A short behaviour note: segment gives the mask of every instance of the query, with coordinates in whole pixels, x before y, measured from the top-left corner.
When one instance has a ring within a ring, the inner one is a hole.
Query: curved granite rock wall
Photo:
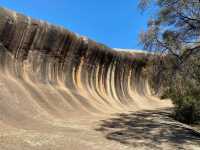
[[[155,106],[158,102],[156,98],[151,97],[147,78],[143,72],[144,63],[137,58],[145,59],[145,55],[141,53],[119,52],[113,50],[101,44],[95,42],[84,37],[81,37],[63,28],[52,25],[42,21],[35,20],[17,13],[1,8],[0,13],[0,81],[2,87],[0,92],[1,100],[0,107],[1,121],[8,122],[17,122],[17,120],[23,120],[23,124],[35,119],[46,118],[41,116],[65,117],[89,114],[104,114],[112,112],[117,112],[126,109],[143,109]]]

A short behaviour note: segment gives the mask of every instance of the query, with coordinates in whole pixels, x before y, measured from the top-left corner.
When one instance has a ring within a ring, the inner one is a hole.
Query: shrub
[[[199,90],[191,87],[187,85],[189,83],[185,83],[184,91],[182,94],[179,90],[172,86],[173,87],[167,88],[169,89],[165,91],[161,97],[162,98],[170,98],[172,101],[175,107],[174,111],[174,115],[175,119],[181,122],[189,124],[198,123],[196,122],[200,121],[200,94]]]
[[[172,100],[175,106],[174,113],[174,115],[175,119],[181,122],[189,124],[197,123],[200,119],[200,94],[199,90],[196,89],[187,85],[189,84],[187,83],[184,84],[187,86],[183,87],[185,91],[182,93],[176,89],[171,88],[169,92],[168,90],[168,94]]]
[[[191,124],[196,123],[200,121],[200,61],[199,57],[193,57],[186,63],[172,76],[172,73],[168,73],[172,70],[167,70],[165,80],[165,86],[164,84],[165,89],[161,97],[162,98],[169,98],[172,100],[175,107],[174,111],[174,115],[175,119],[179,121],[184,123]]]
[[[200,115],[200,102],[194,98],[192,97],[194,96],[186,96],[184,97],[180,97],[177,104],[177,101],[175,105],[176,106],[175,109],[175,113],[174,115],[175,119],[180,121],[181,122],[189,124],[197,123],[198,122],[200,118],[199,119]]]

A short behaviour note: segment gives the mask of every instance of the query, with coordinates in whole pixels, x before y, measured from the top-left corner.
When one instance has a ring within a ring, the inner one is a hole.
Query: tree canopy
[[[152,51],[160,52],[162,54],[172,54],[178,59],[179,63],[182,63],[192,55],[200,51],[200,0],[139,0],[139,8],[144,11],[153,4],[156,9],[158,9],[153,17],[149,19],[147,31],[141,32],[140,37],[140,41],[143,45],[144,49]]]
[[[163,98],[169,98],[173,101],[175,108],[175,118],[180,121],[190,124],[200,121],[200,0],[139,0],[139,8],[143,11],[147,10],[151,6],[156,9],[155,13],[152,18],[149,19],[148,26],[147,30],[140,33],[140,40],[145,50],[147,50],[159,53],[158,57],[154,57],[152,79],[152,83],[154,90],[162,93],[161,96]],[[153,86],[158,84],[158,87]]]

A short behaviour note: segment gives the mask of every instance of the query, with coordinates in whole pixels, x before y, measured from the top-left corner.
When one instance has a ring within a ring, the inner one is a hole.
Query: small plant
[[[200,101],[192,96],[184,96],[180,97],[181,98],[175,100],[175,113],[174,115],[175,119],[180,120],[178,121],[183,122],[189,124],[193,124],[198,122],[200,118]]]
[[[174,80],[172,80],[165,85],[168,85],[168,88],[165,88],[165,90],[162,95],[161,98],[171,98],[175,106],[174,115],[175,119],[185,123],[190,124],[196,123],[200,121],[200,80],[199,75],[200,77],[200,71],[199,67],[200,63],[198,57],[196,58],[190,59],[181,71],[177,72],[175,78],[174,76]]]

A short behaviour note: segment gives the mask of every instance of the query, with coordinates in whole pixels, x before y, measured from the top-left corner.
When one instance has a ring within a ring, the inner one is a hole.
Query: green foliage
[[[149,19],[148,28],[145,32],[141,32],[140,37],[140,41],[144,49],[158,53],[160,57],[156,58],[153,64],[153,71],[151,72],[152,78],[151,84],[155,91],[163,93],[161,98],[171,98],[175,106],[175,118],[180,121],[191,124],[196,122],[200,117],[200,1],[198,0],[139,0],[139,8],[143,11],[152,6],[156,8],[156,12],[150,20]]]
[[[165,82],[165,86],[168,86],[165,89],[161,98],[171,98],[175,106],[175,113],[174,115],[176,119],[182,122],[189,124],[195,123],[200,121],[200,61],[199,56],[195,56],[188,60],[184,65],[182,69],[182,70],[177,71],[175,75],[174,80],[169,80]],[[167,76],[165,78],[171,79],[170,73],[165,75]],[[168,72],[172,70],[168,70],[164,72]]]
[[[156,7],[156,12],[150,20],[149,19],[148,28],[145,32],[141,32],[140,37],[140,41],[143,46],[145,50],[154,51],[158,52],[162,54],[171,54],[175,55],[180,62],[181,63],[187,59],[189,55],[194,54],[198,51],[200,51],[200,0],[139,0],[139,8],[143,11],[147,9],[152,4],[155,9]]]
[[[163,96],[166,98],[171,98],[175,106],[174,116],[175,118],[176,119],[182,122],[189,124],[195,123],[199,121],[200,121],[200,94],[199,89],[196,89],[190,86],[189,85],[188,87],[189,83],[185,83],[185,86],[187,87],[183,87],[185,91],[184,93],[179,93],[181,92],[173,87],[174,86],[170,87],[167,91],[166,90]]]
[[[194,98],[196,98],[197,97],[190,96],[186,96],[184,97],[185,96],[181,97],[176,100],[175,115],[175,119],[179,120],[179,121],[189,124],[193,124],[199,121],[200,117],[200,102]]]

